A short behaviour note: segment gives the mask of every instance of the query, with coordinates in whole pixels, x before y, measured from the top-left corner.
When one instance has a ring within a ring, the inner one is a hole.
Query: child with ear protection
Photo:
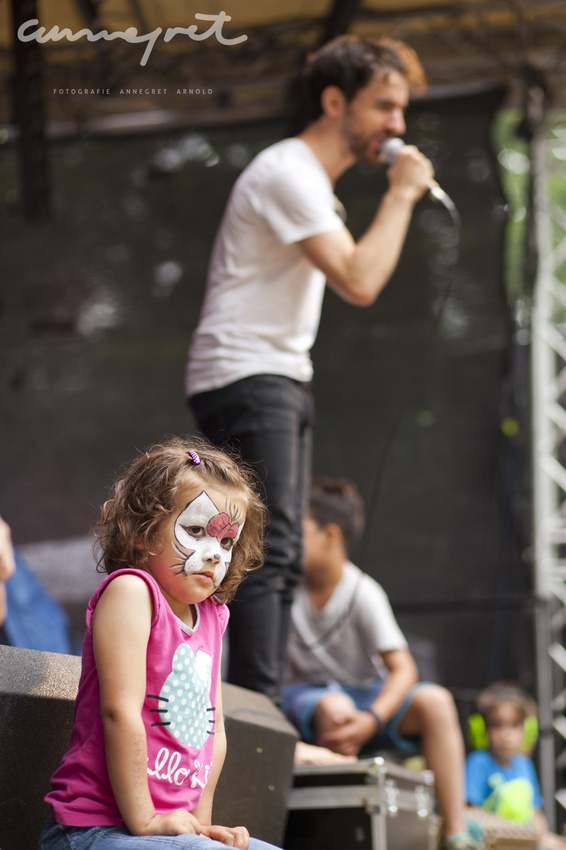
[[[476,713],[469,718],[471,744],[475,749],[467,756],[465,781],[467,802],[471,805],[481,807],[511,821],[535,827],[538,834],[539,847],[548,850],[566,850],[566,839],[549,832],[547,823],[542,809],[543,803],[534,765],[529,755],[535,745],[538,729],[536,704],[516,685],[505,683],[495,683],[482,692],[476,701]]]

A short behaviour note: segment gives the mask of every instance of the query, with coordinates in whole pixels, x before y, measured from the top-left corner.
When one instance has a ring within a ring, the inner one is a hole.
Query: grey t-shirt
[[[288,644],[286,685],[304,681],[321,684],[333,681],[350,686],[370,685],[386,675],[381,659],[381,653],[397,649],[407,649],[407,642],[397,623],[386,594],[380,584],[353,564],[347,561],[341,580],[323,609],[318,611],[313,608],[305,582],[298,586],[292,608],[292,621]]]

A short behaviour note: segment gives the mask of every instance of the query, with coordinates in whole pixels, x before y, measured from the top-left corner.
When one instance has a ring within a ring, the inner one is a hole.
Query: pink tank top
[[[194,809],[210,774],[213,754],[216,696],[222,636],[228,622],[228,609],[211,598],[199,603],[196,627],[191,630],[176,617],[150,574],[138,569],[126,569],[114,572],[103,581],[89,602],[86,619],[87,627],[82,650],[82,670],[74,713],[74,724],[67,753],[51,780],[51,791],[45,798],[57,822],[71,826],[124,825],[114,798],[107,772],[98,680],[94,658],[91,625],[93,611],[104,589],[119,575],[126,573],[138,575],[148,584],[152,596],[154,611],[147,651],[146,693],[142,713],[147,736],[148,756],[147,773],[150,793],[158,814],[177,808]]]

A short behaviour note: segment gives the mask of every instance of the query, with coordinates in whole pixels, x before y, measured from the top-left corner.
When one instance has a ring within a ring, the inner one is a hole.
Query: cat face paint
[[[240,536],[244,522],[239,520],[239,514],[229,508],[230,514],[220,511],[206,492],[202,491],[198,496],[187,504],[176,520],[174,526],[175,541],[171,545],[181,560],[172,566],[175,575],[203,574],[210,573],[215,589],[220,585],[228,569],[232,556],[232,551]]]

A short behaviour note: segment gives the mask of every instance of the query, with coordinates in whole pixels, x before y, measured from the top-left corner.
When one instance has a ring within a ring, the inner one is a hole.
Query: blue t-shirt
[[[536,772],[532,761],[524,755],[517,755],[512,758],[509,766],[500,765],[488,751],[478,750],[471,753],[466,760],[466,799],[469,804],[482,807],[489,811],[493,811],[506,819],[525,824],[532,822],[534,809],[541,809],[543,804]]]

